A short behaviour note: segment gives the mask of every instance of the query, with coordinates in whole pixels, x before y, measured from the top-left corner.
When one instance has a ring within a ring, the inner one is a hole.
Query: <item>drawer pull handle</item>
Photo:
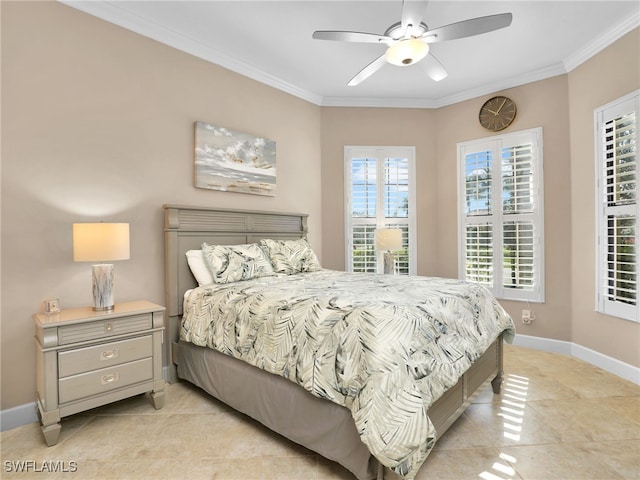
[[[101,384],[104,385],[116,382],[119,380],[119,374],[120,373],[116,372],[115,373],[107,374],[102,376],[101,380]]]
[[[112,349],[114,350],[104,351],[101,353],[100,360],[103,361],[114,359],[118,357],[119,355],[119,350],[117,349]]]
[[[105,325],[105,331],[108,332],[112,332],[113,330],[113,323],[111,322],[106,322]]]

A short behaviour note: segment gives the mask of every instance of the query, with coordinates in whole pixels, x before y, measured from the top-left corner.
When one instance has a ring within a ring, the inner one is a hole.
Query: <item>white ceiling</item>
[[[382,34],[391,24],[400,20],[402,1],[313,1],[309,0],[269,1],[85,1],[61,0],[66,4],[319,105],[350,106],[438,107],[568,72],[640,24],[640,2],[636,0],[537,1],[431,0],[427,5],[424,20],[430,29],[480,16],[509,12],[513,13],[513,21],[510,27],[478,36],[432,44],[431,49],[450,75],[437,83],[426,77],[419,63],[408,67],[396,67],[388,64],[357,87],[348,87],[347,82],[363,67],[384,52],[385,46],[314,40],[311,34],[316,30],[348,30]]]

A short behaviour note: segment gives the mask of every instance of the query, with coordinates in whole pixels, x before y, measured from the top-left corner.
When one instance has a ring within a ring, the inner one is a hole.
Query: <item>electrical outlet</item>
[[[526,324],[530,324],[532,320],[531,313],[531,311],[527,309],[523,309],[522,312],[522,322]]]

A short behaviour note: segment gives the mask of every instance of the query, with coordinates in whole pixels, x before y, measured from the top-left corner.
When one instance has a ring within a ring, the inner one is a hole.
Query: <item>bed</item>
[[[370,440],[367,432],[371,421],[360,413],[371,414],[364,401],[354,400],[339,388],[323,383],[321,375],[326,366],[340,363],[327,352],[321,353],[315,346],[306,349],[330,357],[321,367],[317,358],[312,359],[308,376],[302,367],[296,375],[298,383],[289,378],[291,365],[266,366],[255,360],[253,366],[248,358],[235,358],[229,351],[212,344],[226,335],[219,332],[203,338],[204,329],[193,313],[195,303],[212,302],[212,295],[222,291],[227,297],[237,290],[253,294],[257,287],[283,291],[301,288],[309,301],[322,297],[323,282],[335,282],[334,275],[343,277],[347,274],[319,269],[296,275],[276,275],[214,287],[198,286],[186,257],[187,252],[201,249],[201,245],[248,245],[269,242],[281,244],[307,238],[307,218],[306,214],[248,211],[164,204],[165,222],[165,278],[169,336],[168,349],[169,381],[184,380],[194,384],[235,409],[252,417],[279,434],[344,466],[360,480],[384,478],[385,465],[404,478],[412,479],[436,439],[448,429],[482,390],[490,383],[495,393],[499,393],[502,381],[503,337],[509,340],[513,334],[511,319],[503,318],[503,325],[489,338],[484,334],[482,351],[469,360],[470,366],[448,383],[447,388],[434,394],[438,398],[428,407],[428,419],[429,427],[433,429],[432,438],[409,455],[402,451],[403,461],[390,460],[386,452],[376,451],[376,440]],[[386,287],[402,280],[393,275],[369,276]],[[459,288],[455,280],[440,279],[439,289]],[[351,290],[356,290],[362,279],[347,276],[343,281],[350,282]],[[456,350],[455,344],[442,349],[447,355]],[[244,310],[257,309],[255,300]],[[388,438],[382,435],[381,442],[386,446]],[[366,295],[367,286],[362,288],[361,296]],[[316,385],[302,388],[299,383]],[[253,351],[246,357],[256,357]]]

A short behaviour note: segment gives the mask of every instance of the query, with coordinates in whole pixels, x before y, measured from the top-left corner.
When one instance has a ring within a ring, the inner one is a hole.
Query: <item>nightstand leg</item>
[[[38,413],[41,425],[41,430],[44,436],[47,446],[52,446],[57,443],[61,429],[59,410],[57,409],[45,411],[40,399],[37,399],[37,413]]]
[[[47,446],[51,446],[55,445],[58,441],[61,429],[61,425],[59,422],[54,424],[45,426],[40,426],[45,439]]]
[[[150,395],[153,402],[153,405],[156,410],[160,409],[164,406],[165,396],[165,392],[163,391],[155,391],[150,393]]]

